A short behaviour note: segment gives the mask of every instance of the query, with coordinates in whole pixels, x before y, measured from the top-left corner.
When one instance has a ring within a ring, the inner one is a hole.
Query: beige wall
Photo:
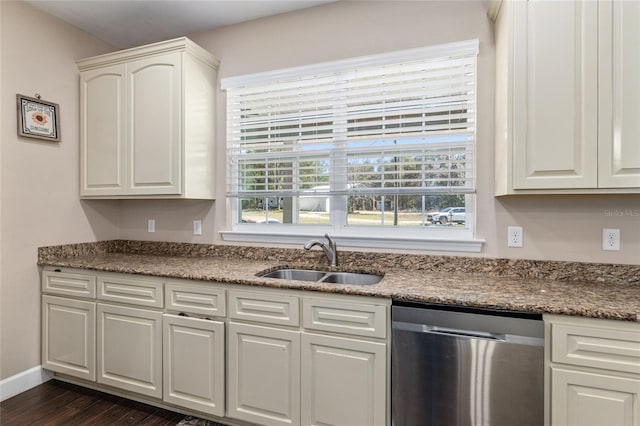
[[[345,1],[190,35],[192,39],[213,53],[221,60],[220,78],[283,68],[473,38],[480,38],[478,106],[478,134],[477,237],[487,241],[480,256],[616,263],[640,264],[640,196],[537,196],[494,198],[493,193],[494,158],[493,141],[494,44],[492,24],[486,16],[484,2],[445,1]],[[124,202],[121,212],[121,237],[126,238],[205,242],[210,243],[219,241],[218,231],[229,227],[224,198],[224,164],[225,116],[218,114],[218,194],[221,201],[200,204]],[[601,248],[601,231],[603,227],[621,228],[621,252],[603,252]],[[506,229],[510,224],[524,227],[524,248],[510,248],[506,247]],[[201,238],[190,235],[190,221],[201,215],[205,232]],[[146,233],[146,218],[161,217],[155,234]],[[224,93],[219,93],[218,107],[221,112],[225,107]]]
[[[0,380],[40,364],[40,321],[39,280],[36,263],[38,246],[117,238],[118,202],[79,202],[79,80],[74,60],[110,51],[111,47],[60,21],[42,13],[23,3],[2,0],[0,4],[1,24],[1,87],[0,98],[2,123],[0,145],[1,173],[0,182],[1,200],[0,245],[1,249],[0,282]],[[31,96],[38,92],[43,99],[60,104],[61,142],[53,143],[16,137],[16,93]]]
[[[218,231],[227,227],[224,176],[225,161],[224,94],[219,92],[217,181],[219,201],[79,201],[78,154],[78,75],[73,60],[112,50],[109,46],[24,4],[1,1],[1,113],[1,230],[0,379],[40,364],[39,324],[40,320],[36,252],[37,246],[118,238],[182,241],[209,243],[218,242]],[[477,237],[487,240],[481,256],[639,264],[640,260],[640,196],[513,197],[496,199],[493,195],[493,114],[494,58],[492,25],[486,16],[483,2],[438,1],[341,1],[332,4],[191,35],[193,39],[221,59],[220,77],[225,77],[473,38],[480,38],[478,106],[478,158]],[[63,142],[56,144],[16,138],[15,130],[15,93],[30,95],[36,92],[60,105]],[[617,253],[600,251],[601,227],[621,228],[623,249]],[[506,228],[509,224],[524,226],[524,249],[506,248]],[[203,237],[191,236],[191,222],[194,218],[203,220]],[[146,220],[155,218],[157,233],[146,233]]]
[[[493,168],[493,112],[494,56],[493,25],[487,17],[484,2],[474,1],[344,1],[219,29],[190,35],[192,39],[218,56],[221,61],[220,78],[394,51],[476,38],[480,40],[478,101],[480,110],[477,140],[479,148],[478,163]],[[478,179],[478,210],[493,212],[492,181]],[[217,203],[215,210],[215,230],[219,231],[230,227],[226,203]],[[218,117],[218,158],[225,158],[224,146],[219,142],[225,140],[225,116],[221,113]],[[225,108],[225,93],[220,93],[218,106],[223,112]],[[219,177],[218,194],[224,194],[224,174]],[[480,230],[477,237],[486,238],[485,230]],[[487,252],[483,254],[495,257],[495,253]]]

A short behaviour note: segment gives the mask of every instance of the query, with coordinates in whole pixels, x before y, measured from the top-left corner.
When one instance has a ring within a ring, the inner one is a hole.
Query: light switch
[[[193,223],[193,235],[202,235],[202,224],[201,220],[194,220]]]

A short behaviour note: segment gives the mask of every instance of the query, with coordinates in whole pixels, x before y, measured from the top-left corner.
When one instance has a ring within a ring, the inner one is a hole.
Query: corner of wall
[[[36,366],[0,381],[0,401],[3,401],[28,390],[45,382],[53,378],[53,373],[44,369],[40,366]]]

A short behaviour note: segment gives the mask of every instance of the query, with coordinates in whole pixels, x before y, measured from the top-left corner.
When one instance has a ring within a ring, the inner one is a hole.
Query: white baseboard
[[[44,369],[40,366],[37,366],[0,381],[0,401],[2,401],[39,385],[49,380],[53,377],[53,373]]]

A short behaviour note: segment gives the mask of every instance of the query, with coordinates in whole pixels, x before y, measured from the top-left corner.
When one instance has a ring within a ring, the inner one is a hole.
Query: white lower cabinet
[[[183,407],[222,417],[225,413],[224,401],[225,377],[225,365],[224,322],[218,321],[165,314],[163,318],[163,360],[164,364],[163,381],[163,400]]]
[[[88,271],[45,268],[42,274],[42,356],[44,368],[72,377],[153,398],[154,403],[163,402],[198,412],[221,417],[225,416],[225,338],[226,290],[216,285],[193,281],[173,280],[114,273],[92,274]],[[208,316],[204,320],[191,315]]]
[[[300,425],[300,335],[299,331],[230,322],[229,327],[228,358],[228,416],[266,426],[287,425]]]
[[[586,425],[601,426],[640,426],[640,323],[635,322],[617,321],[550,315],[545,315],[547,342],[546,349],[547,365],[546,384],[549,397],[547,401],[551,426],[582,426]]]
[[[387,424],[389,416],[388,389],[388,321],[389,301],[385,301],[349,296],[327,295],[318,298],[308,293],[267,290],[253,292],[229,291],[228,389],[228,416],[266,426],[286,425],[381,426]]]
[[[47,369],[79,378],[94,381],[96,376],[95,363],[95,317],[96,303],[94,302],[43,295],[42,300],[42,366]]]
[[[48,268],[42,273],[42,366],[65,377],[107,391],[134,395],[141,400],[181,408],[201,417],[211,416],[226,424],[225,419],[265,426],[381,426],[389,423],[390,300],[355,296],[327,294],[281,289],[256,288],[174,279],[163,279],[126,274]]]
[[[551,376],[553,400],[552,405],[552,417],[551,421],[553,425],[581,426],[588,425],[600,425],[637,426],[640,422],[640,379],[620,377],[611,374],[576,371],[552,367]]]
[[[97,311],[97,318],[98,382],[118,388],[157,398],[162,398],[162,312],[104,304],[98,304]]]
[[[385,425],[386,419],[386,343],[364,341],[348,338],[302,333],[302,425],[338,425],[342,426]]]
[[[120,274],[99,274],[97,278],[97,361],[98,367],[97,382],[125,390],[157,398],[162,398],[162,336],[163,280],[151,277],[139,277]]]

